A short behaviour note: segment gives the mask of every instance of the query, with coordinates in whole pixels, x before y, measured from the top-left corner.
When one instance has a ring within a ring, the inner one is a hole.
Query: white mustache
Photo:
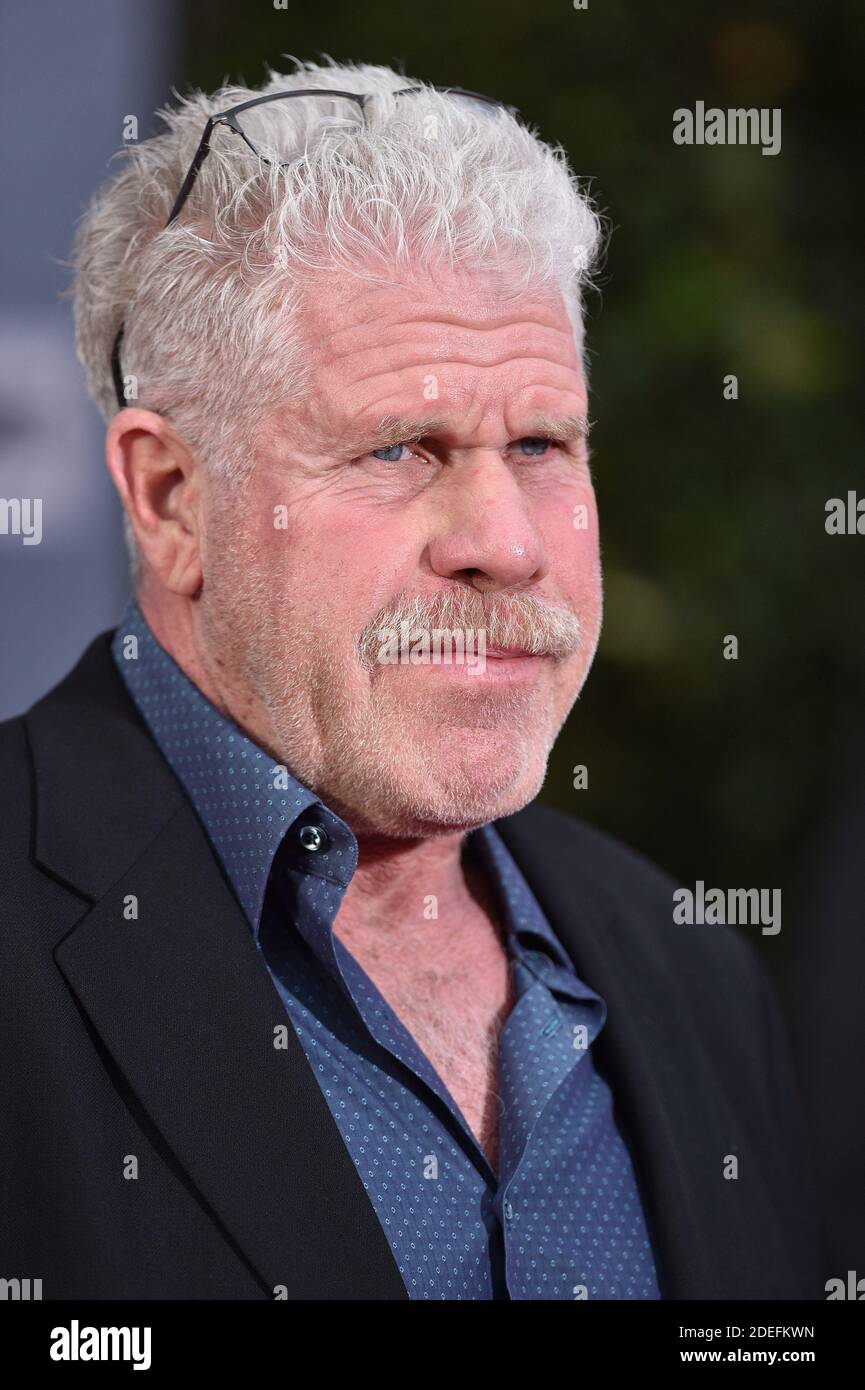
[[[582,626],[577,615],[570,610],[553,606],[529,594],[487,596],[474,591],[458,590],[438,593],[425,597],[402,598],[378,611],[365,626],[358,639],[357,648],[360,663],[367,670],[374,669],[382,636],[401,631],[405,623],[409,642],[436,630],[485,632],[487,646],[494,648],[515,648],[537,656],[568,657],[578,649],[582,640]]]

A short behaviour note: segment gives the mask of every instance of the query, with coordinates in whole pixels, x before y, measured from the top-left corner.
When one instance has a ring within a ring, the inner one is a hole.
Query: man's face
[[[276,415],[258,442],[251,480],[231,491],[214,486],[208,501],[200,609],[207,666],[238,720],[255,731],[273,754],[359,831],[410,836],[453,833],[514,812],[534,797],[543,782],[548,754],[590,667],[600,628],[601,594],[597,516],[583,442],[544,444],[546,427],[587,416],[586,388],[563,301],[552,292],[504,302],[492,276],[423,270],[390,283],[337,274],[318,280],[308,298],[303,329],[313,376],[309,399]],[[369,662],[380,629],[394,629],[394,605],[416,599],[430,627],[488,629],[486,662]],[[389,445],[376,432],[386,417],[417,425]],[[489,646],[524,647],[532,644],[546,654],[498,660]]]

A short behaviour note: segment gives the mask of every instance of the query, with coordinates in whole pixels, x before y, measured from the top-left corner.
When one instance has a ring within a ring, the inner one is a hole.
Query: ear
[[[194,597],[201,587],[202,577],[200,557],[202,529],[203,471],[195,454],[162,415],[135,407],[128,407],[118,411],[109,424],[106,440],[106,463],[122,501],[145,565],[173,594]]]

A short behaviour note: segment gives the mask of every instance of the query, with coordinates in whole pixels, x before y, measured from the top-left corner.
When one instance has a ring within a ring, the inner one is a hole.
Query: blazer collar
[[[34,860],[94,903],[102,897],[184,803],[183,791],[164,762],[125,691],[110,654],[111,633],[96,638],[72,672],[25,715],[34,766],[35,790]]]
[[[496,824],[552,925],[571,956],[579,975],[606,1000],[607,1023],[592,1048],[597,1067],[609,1082],[615,1100],[617,1120],[631,1152],[654,1249],[662,1296],[666,1299],[716,1299],[738,1284],[736,1259],[754,1244],[755,1230],[747,1214],[772,1206],[772,1194],[762,1189],[763,1178],[754,1172],[757,1207],[730,1203],[726,1231],[729,1260],[718,1246],[712,1215],[719,1205],[722,1155],[738,1142],[747,1149],[737,1118],[709,1058],[683,989],[683,975],[670,967],[669,947],[662,942],[656,911],[642,902],[627,901],[616,884],[596,873],[590,849],[575,855],[574,830],[566,819],[537,804]]]

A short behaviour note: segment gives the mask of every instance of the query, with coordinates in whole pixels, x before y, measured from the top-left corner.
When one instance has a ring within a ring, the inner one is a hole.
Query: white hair
[[[137,379],[136,405],[166,415],[214,475],[236,480],[245,472],[262,419],[305,391],[305,350],[298,323],[305,289],[317,274],[340,268],[362,274],[425,263],[435,254],[464,269],[497,269],[503,298],[515,297],[529,288],[557,286],[583,352],[582,295],[599,251],[602,222],[559,147],[549,146],[504,110],[455,100],[381,65],[291,62],[297,70],[287,75],[268,69],[268,80],[258,89],[228,85],[209,95],[196,91],[158,112],[167,132],[124,149],[125,167],[95,194],[77,229],[73,259],[76,345],[90,392],[107,422],[117,410],[110,361],[115,334],[123,322],[122,369]],[[365,128],[310,141],[295,117],[303,102],[270,103],[256,110],[273,140],[294,140],[289,164],[264,163],[233,133],[218,126],[194,187],[175,224],[164,226],[209,116],[259,94],[316,86],[374,95]],[[424,91],[394,101],[391,93],[413,84]]]

